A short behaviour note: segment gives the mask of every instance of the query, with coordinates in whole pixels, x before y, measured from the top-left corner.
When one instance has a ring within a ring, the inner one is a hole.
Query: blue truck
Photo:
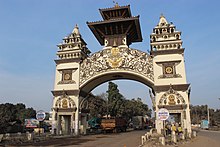
[[[209,129],[209,121],[207,120],[202,120],[201,122],[201,126],[199,126],[203,129]]]

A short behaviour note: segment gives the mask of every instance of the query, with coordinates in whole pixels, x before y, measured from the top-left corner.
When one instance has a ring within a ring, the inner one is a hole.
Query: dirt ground
[[[140,131],[132,131],[124,133],[102,134],[93,135],[89,135],[78,137],[68,137],[54,138],[50,138],[46,140],[37,141],[30,143],[13,144],[9,145],[3,145],[2,143],[2,146],[33,146],[51,146],[55,147],[62,146],[68,146],[73,147],[71,146],[82,147],[106,147],[104,146],[113,147],[137,147],[141,144],[141,140],[140,136],[146,133],[146,132],[147,131],[144,130]],[[170,145],[166,145],[166,147],[220,147],[220,131],[199,131],[197,135],[199,135],[197,137],[190,140],[184,141],[178,142],[180,143]],[[155,144],[152,144],[152,142],[146,142],[148,143],[142,147],[162,147],[159,143]]]
[[[187,140],[176,143],[178,144],[166,145],[166,147],[220,147],[220,131],[209,131],[202,130],[198,131],[197,137],[190,139],[192,140]],[[155,146],[155,144],[151,142],[147,142],[143,147],[162,147],[162,145],[156,144]]]
[[[21,147],[37,146],[60,147],[60,146],[79,147],[138,147],[141,143],[141,141],[140,136],[146,133],[146,130],[140,130],[138,131],[131,131],[120,133],[109,133],[103,134],[89,135],[77,137],[69,137],[51,138],[46,140],[36,141],[38,142],[35,141],[31,143],[14,144],[6,145],[7,146],[23,146]]]
[[[191,140],[191,142],[189,142],[179,145],[179,147],[220,147],[220,142],[217,141],[213,139],[203,136],[197,136],[197,137]]]

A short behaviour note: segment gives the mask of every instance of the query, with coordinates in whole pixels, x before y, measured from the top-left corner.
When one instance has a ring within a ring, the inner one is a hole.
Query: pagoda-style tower
[[[78,79],[79,75],[79,68],[80,62],[84,59],[89,56],[90,50],[86,47],[86,43],[83,39],[80,33],[77,24],[70,35],[66,36],[63,40],[63,42],[57,45],[59,49],[57,52],[58,59],[55,60],[56,66],[56,71],[54,89],[52,92],[54,97],[52,109],[53,113],[52,117],[53,123],[52,133],[57,134],[73,134],[74,126],[78,125],[79,111],[79,101],[78,97],[79,91],[79,83]]]
[[[176,27],[172,24],[174,23],[168,23],[164,16],[162,15],[161,14],[159,24],[153,29],[153,33],[150,35],[151,41],[150,40],[151,50],[151,54],[159,54],[163,52],[164,54],[165,52],[168,54],[172,52],[174,52],[183,53],[184,49],[182,47],[181,32],[176,30]]]
[[[176,28],[172,23],[168,23],[165,17],[161,14],[158,25],[154,29],[153,27],[153,32],[150,36],[151,41],[150,42],[151,50],[150,54],[151,54],[153,58],[154,70],[154,88],[153,88],[155,95],[155,100],[156,104],[155,111],[157,114],[160,108],[165,108],[173,115],[177,116],[178,120],[178,123],[181,123],[183,128],[189,133],[191,133],[191,126],[189,106],[189,85],[186,80],[185,66],[184,61],[184,48],[182,48],[181,32],[176,30]],[[163,127],[163,122],[157,118],[156,127],[159,133]]]
[[[116,4],[113,8],[99,9],[101,15],[104,20],[103,21],[91,22],[87,22],[88,25],[91,30],[101,45],[104,45],[105,47],[120,46],[128,46],[134,42],[140,42],[142,41],[142,37],[140,27],[139,20],[139,16],[132,16],[131,14],[130,5],[126,6],[119,6],[116,2]]]
[[[61,61],[62,62],[65,58],[65,60],[72,59],[85,59],[88,55],[90,52],[86,46],[87,45],[86,43],[81,36],[78,26],[76,25],[71,34],[67,36],[63,39],[63,42],[58,45],[57,45],[60,50],[57,54],[59,58],[60,59],[56,60],[57,62]]]

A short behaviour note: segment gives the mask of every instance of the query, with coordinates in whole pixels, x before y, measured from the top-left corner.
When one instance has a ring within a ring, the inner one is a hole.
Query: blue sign
[[[38,111],[36,115],[36,119],[39,121],[43,121],[45,119],[46,115],[46,114],[43,110],[39,110],[41,111]]]
[[[158,119],[163,121],[168,119],[169,117],[169,111],[167,109],[163,108],[161,108],[160,110],[159,108],[158,115]]]

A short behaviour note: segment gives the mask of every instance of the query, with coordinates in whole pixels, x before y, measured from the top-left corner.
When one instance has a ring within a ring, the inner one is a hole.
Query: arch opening
[[[130,80],[139,82],[143,84],[152,89],[154,84],[152,84],[154,83],[145,77],[139,74],[133,72],[123,71],[113,71],[111,72],[106,72],[93,77],[82,85],[81,84],[80,91],[80,96],[84,97],[94,89],[100,85],[106,82],[114,80]]]

